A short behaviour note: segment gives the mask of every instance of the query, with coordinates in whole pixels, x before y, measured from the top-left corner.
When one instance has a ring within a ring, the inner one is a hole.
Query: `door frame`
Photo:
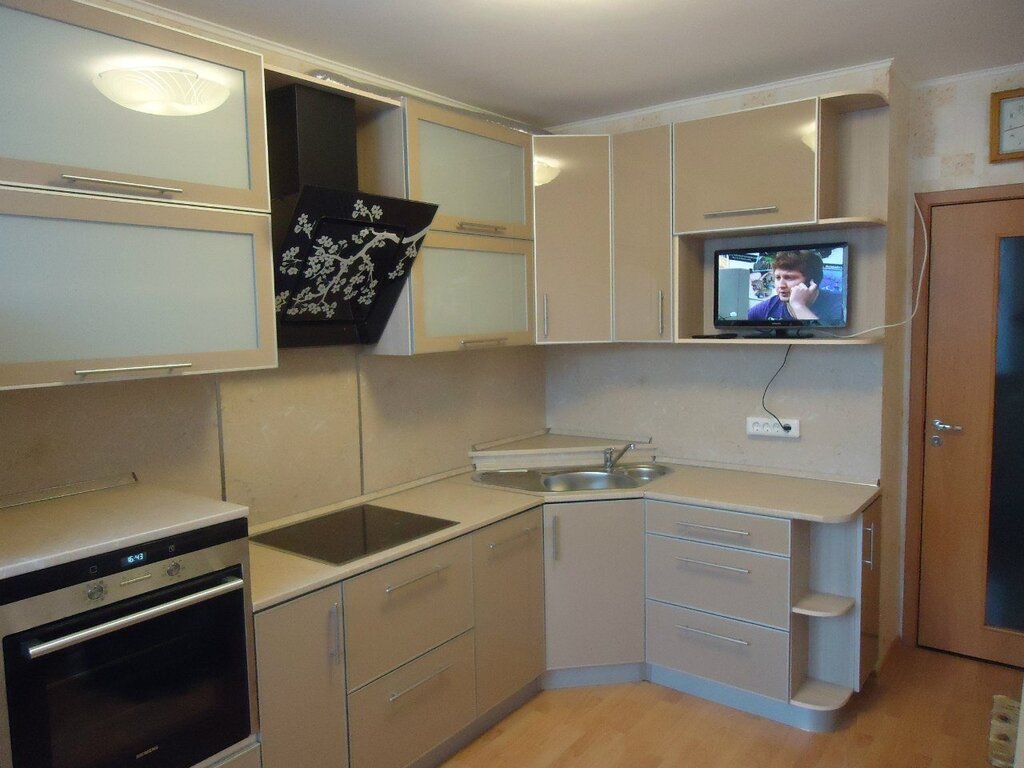
[[[908,422],[907,440],[906,515],[904,561],[902,639],[905,644],[917,646],[920,589],[924,478],[924,454],[926,435],[925,395],[928,357],[929,289],[931,260],[922,284],[919,310],[911,325]],[[924,220],[924,232],[915,214],[913,245],[913,274],[915,282],[922,268],[925,252],[923,233],[928,232],[930,244],[933,209],[941,206],[1024,199],[1024,183],[914,194]]]

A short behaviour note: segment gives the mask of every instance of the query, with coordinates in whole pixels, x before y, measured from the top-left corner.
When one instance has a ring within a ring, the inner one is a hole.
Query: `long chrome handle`
[[[751,645],[748,641],[702,630],[682,625],[674,625],[677,629],[721,640],[740,645],[747,646]]]
[[[84,182],[117,186],[164,193],[174,193],[181,194],[185,191],[180,188],[146,184],[113,179],[66,174],[60,174],[63,179],[73,182]]]
[[[875,564],[875,524],[873,523],[863,529],[869,534],[869,557],[862,562],[868,566],[869,570],[874,570]]]
[[[687,527],[719,533],[744,536],[749,536],[751,532],[743,530],[723,528],[692,523],[681,521],[677,521],[675,525],[680,526]]]
[[[547,339],[549,331],[549,303],[548,294],[543,294],[543,337]]]
[[[552,515],[551,525],[552,541],[551,549],[552,551],[552,561],[558,561],[560,552],[559,551],[559,538],[558,515]]]
[[[678,556],[674,559],[681,562],[684,562],[738,573],[749,574],[751,570],[737,567],[728,566],[710,562],[693,559]]]
[[[755,207],[739,209],[714,211],[703,213],[704,218],[714,218],[748,214],[765,213],[774,213],[779,211],[778,206],[774,205],[769,206]]]
[[[494,550],[506,546],[523,538],[528,536],[536,530],[536,526],[533,526],[522,530],[522,531],[505,539],[487,544],[490,550]]]
[[[388,702],[392,703],[402,697],[434,679],[440,675],[452,666],[451,664],[446,664],[427,676],[408,687],[400,691],[391,693],[388,698]]]
[[[497,234],[502,234],[508,229],[504,226],[467,221],[459,221],[456,226],[460,231],[479,232]]]
[[[343,659],[342,648],[341,605],[336,601],[332,606],[330,612],[331,644],[330,657],[335,665],[340,665]]]
[[[385,590],[385,594],[390,594],[401,589],[428,578],[439,574],[443,571],[451,567],[451,564],[445,564],[443,565],[437,565],[429,571],[425,573],[395,585],[386,585]]]
[[[219,585],[101,624],[49,641],[30,646],[26,650],[27,657],[32,660],[138,624],[243,588],[244,582],[237,578],[233,578]]]
[[[942,431],[963,432],[964,428],[960,425],[949,424],[937,418],[932,421],[933,428],[937,431]]]
[[[659,322],[659,337],[663,337],[665,329],[664,304],[664,291],[660,290],[659,289],[658,294],[659,310],[658,308]]]
[[[157,370],[169,370],[187,368],[192,367],[193,363],[167,363],[165,364],[158,364],[107,368],[89,369],[80,369],[74,371],[75,375],[84,376],[99,374],[142,371]]]
[[[463,347],[480,346],[501,346],[508,342],[508,337],[494,337],[496,338],[460,340],[460,345]]]

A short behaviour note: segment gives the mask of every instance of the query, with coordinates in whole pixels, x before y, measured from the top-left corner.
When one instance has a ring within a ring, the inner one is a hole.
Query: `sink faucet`
[[[630,450],[636,449],[636,444],[631,442],[626,444],[621,448],[617,450],[611,447],[604,449],[604,470],[609,473],[618,461]]]

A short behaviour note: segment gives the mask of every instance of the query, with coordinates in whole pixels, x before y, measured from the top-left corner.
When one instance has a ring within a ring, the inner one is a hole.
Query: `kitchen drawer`
[[[353,768],[401,768],[467,726],[475,717],[474,633],[470,631],[349,695],[350,719],[350,749]]]
[[[462,537],[343,582],[343,601],[346,630],[345,648],[349,691],[353,691],[470,628],[473,624],[473,600],[470,538]]]
[[[647,605],[647,663],[695,675],[773,698],[789,701],[789,633],[648,600]]]
[[[789,559],[653,535],[647,535],[647,597],[663,601],[769,625],[788,630],[790,613],[789,582]]]
[[[790,555],[790,521],[782,519],[669,502],[647,500],[647,532],[786,556]]]

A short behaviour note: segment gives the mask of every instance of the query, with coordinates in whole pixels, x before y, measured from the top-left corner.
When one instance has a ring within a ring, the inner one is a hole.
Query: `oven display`
[[[120,560],[121,567],[126,568],[144,564],[147,560],[148,556],[146,551],[139,551],[123,556]]]

